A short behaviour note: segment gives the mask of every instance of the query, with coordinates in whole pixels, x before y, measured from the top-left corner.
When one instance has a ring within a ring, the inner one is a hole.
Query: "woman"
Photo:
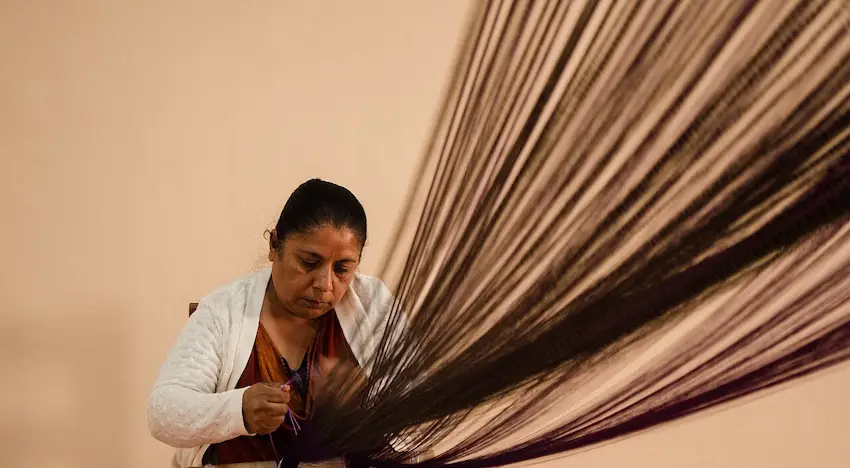
[[[169,353],[150,396],[148,406],[149,429],[155,438],[176,448],[175,465],[184,468],[211,465],[257,467],[298,466],[298,454],[292,442],[301,422],[309,415],[311,402],[323,385],[321,379],[333,366],[354,369],[364,366],[377,338],[366,333],[379,324],[394,300],[382,281],[356,273],[367,234],[366,212],[353,194],[343,187],[316,179],[304,183],[291,194],[270,237],[269,259],[272,266],[226,286],[202,299]]]

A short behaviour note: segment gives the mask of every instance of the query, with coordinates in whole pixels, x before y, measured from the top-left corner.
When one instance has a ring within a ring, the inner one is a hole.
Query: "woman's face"
[[[290,313],[301,318],[310,319],[320,317],[334,307],[343,296],[353,278],[359,263],[361,252],[361,242],[352,231],[328,225],[314,231],[303,234],[291,234],[285,239],[280,239],[279,250],[270,249],[269,259],[272,263],[272,279],[275,293],[280,304]]]

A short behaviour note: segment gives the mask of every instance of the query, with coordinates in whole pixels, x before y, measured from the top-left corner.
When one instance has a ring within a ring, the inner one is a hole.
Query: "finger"
[[[288,403],[289,399],[289,395],[279,390],[273,393],[263,394],[261,400],[270,403],[284,404]]]
[[[285,415],[283,416],[279,416],[270,418],[269,422],[270,426],[273,426],[276,430],[276,428],[281,426],[285,420]]]
[[[263,414],[268,415],[275,417],[282,416],[286,414],[289,407],[287,404],[275,403],[271,402],[267,402],[263,404],[262,410]]]
[[[270,434],[275,431],[276,431],[279,426],[274,426],[271,425],[267,426],[263,426],[262,430],[256,434],[260,434],[265,435]]]
[[[261,394],[266,401],[278,403],[288,403],[290,398],[289,391],[289,385],[278,385],[274,387],[269,386],[265,388]]]
[[[283,424],[285,418],[279,417],[270,417],[264,419],[260,426],[264,432],[272,432],[281,425]]]
[[[289,386],[289,383],[271,382],[266,382],[262,384],[259,394],[270,395],[279,394],[285,390],[288,390]]]
[[[285,420],[285,416],[270,416],[264,418],[258,425],[261,429],[259,433],[263,434],[267,434],[271,433],[275,431],[283,424]]]
[[[275,431],[271,427],[264,424],[258,424],[256,432],[256,434],[265,435]]]

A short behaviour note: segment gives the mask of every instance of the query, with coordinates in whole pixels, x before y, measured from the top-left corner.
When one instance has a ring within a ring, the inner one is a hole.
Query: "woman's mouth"
[[[307,308],[311,309],[318,310],[326,308],[328,304],[327,302],[310,300],[308,299],[301,299],[302,304],[306,306]]]

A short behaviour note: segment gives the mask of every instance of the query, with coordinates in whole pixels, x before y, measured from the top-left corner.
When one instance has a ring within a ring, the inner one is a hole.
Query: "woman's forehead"
[[[306,233],[297,234],[292,236],[287,243],[295,251],[325,258],[331,258],[340,259],[348,256],[353,262],[359,257],[360,247],[360,242],[356,235],[349,229],[342,229],[330,226],[325,227]]]

